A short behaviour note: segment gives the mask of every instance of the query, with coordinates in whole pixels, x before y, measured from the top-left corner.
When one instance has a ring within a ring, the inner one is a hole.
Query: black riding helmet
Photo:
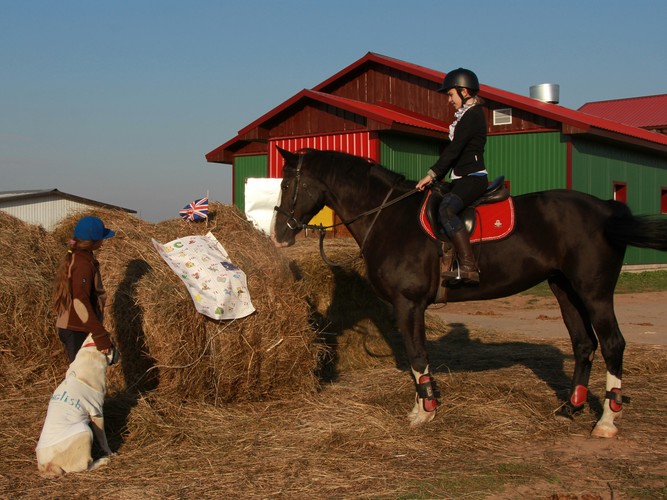
[[[439,92],[446,92],[453,88],[457,88],[457,92],[462,98],[460,90],[462,88],[467,88],[469,92],[472,96],[476,95],[479,91],[480,87],[478,78],[474,72],[470,70],[462,68],[458,68],[447,73],[444,79],[441,87],[436,90]]]

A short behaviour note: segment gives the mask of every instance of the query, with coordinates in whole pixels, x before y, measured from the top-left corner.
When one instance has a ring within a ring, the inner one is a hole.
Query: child
[[[417,184],[417,189],[422,190],[434,182],[441,181],[449,172],[451,180],[451,191],[445,194],[439,208],[440,225],[455,247],[459,262],[459,271],[444,272],[447,283],[460,281],[469,284],[479,284],[479,273],[468,235],[458,214],[485,192],[488,184],[488,177],[484,162],[484,150],[486,141],[487,129],[485,114],[482,108],[483,100],[477,96],[480,89],[478,78],[473,71],[461,68],[448,72],[439,91],[447,93],[449,103],[456,109],[454,122],[450,126],[450,144],[446,147],[438,160]]]
[[[55,278],[53,298],[53,310],[57,317],[56,324],[60,339],[65,346],[71,364],[88,334],[92,333],[97,349],[107,355],[112,346],[110,334],[103,326],[103,314],[106,298],[99,269],[99,264],[92,253],[101,247],[104,240],[114,236],[115,232],[107,228],[98,217],[87,216],[80,219],[75,226],[73,237],[69,242],[67,253],[60,265]]]

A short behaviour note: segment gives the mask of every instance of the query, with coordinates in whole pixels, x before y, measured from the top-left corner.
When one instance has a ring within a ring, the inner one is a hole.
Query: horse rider
[[[446,146],[438,160],[417,184],[417,189],[422,190],[433,183],[442,180],[450,172],[451,190],[444,195],[439,207],[439,215],[440,229],[449,237],[457,253],[459,265],[458,271],[450,271],[442,273],[448,283],[479,284],[479,273],[468,234],[458,214],[484,193],[488,184],[488,177],[483,158],[487,132],[487,126],[482,99],[477,96],[479,89],[479,81],[474,72],[463,68],[458,68],[446,74],[442,86],[436,91],[447,93],[449,104],[456,109],[454,119],[449,128],[450,143]]]

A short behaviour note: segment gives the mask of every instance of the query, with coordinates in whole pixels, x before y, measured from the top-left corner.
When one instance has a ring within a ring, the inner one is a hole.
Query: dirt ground
[[[472,329],[477,328],[489,329],[501,332],[550,339],[567,339],[568,335],[556,300],[553,296],[545,297],[538,297],[526,295],[517,295],[488,301],[472,301],[461,303],[440,304],[431,306],[429,312],[436,315],[449,324],[461,323]],[[615,299],[615,311],[620,328],[627,342],[644,344],[667,345],[667,291],[630,294],[616,294]]]
[[[517,295],[495,300],[431,305],[429,312],[439,317],[451,327],[462,326],[470,330],[488,330],[508,335],[519,335],[528,338],[567,339],[568,335],[555,296],[539,297],[527,295]],[[615,296],[615,311],[619,326],[628,344],[656,345],[667,346],[667,291],[630,294],[619,294]],[[558,454],[565,463],[588,459],[617,457],[628,463],[640,463],[647,458],[647,450],[638,442],[620,437],[613,440],[583,439],[572,436],[543,449],[539,453]],[[514,498],[518,497],[535,498],[569,499],[626,498],[636,496],[615,493],[610,482],[608,495],[568,495],[548,494],[552,486],[534,483],[529,486],[487,497],[491,499]],[[663,486],[647,494],[638,494],[636,498],[667,498],[667,486]],[[667,485],[667,463],[665,455],[661,453],[654,456],[662,472],[663,484]],[[518,452],[526,462],[532,461],[535,450],[528,447]],[[667,440],[662,436],[658,441],[667,445]]]
[[[284,400],[214,406],[167,400],[146,394],[133,396],[113,394],[105,402],[106,425],[112,450],[117,452],[110,465],[94,472],[49,479],[38,477],[33,451],[53,383],[46,381],[29,387],[6,389],[0,399],[0,498],[101,498],[118,499],[235,498],[522,499],[574,500],[667,499],[667,401],[666,292],[616,296],[617,318],[628,342],[624,367],[624,395],[630,398],[619,425],[620,433],[615,439],[590,438],[590,431],[600,412],[600,396],[604,388],[604,366],[600,355],[595,358],[588,408],[571,423],[558,422],[553,415],[573,373],[571,347],[557,306],[552,299],[526,296],[432,307],[429,312],[448,325],[426,339],[442,401],[435,421],[418,429],[409,428],[405,417],[415,391],[407,369],[389,359],[379,366],[343,371],[317,393]]]

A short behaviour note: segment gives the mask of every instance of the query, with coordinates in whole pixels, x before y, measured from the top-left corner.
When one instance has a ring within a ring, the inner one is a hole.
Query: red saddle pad
[[[515,223],[515,214],[514,210],[513,199],[510,197],[503,201],[495,203],[482,205],[475,207],[476,217],[476,223],[470,239],[471,243],[498,240],[506,237],[513,231]]]
[[[515,223],[515,212],[512,197],[505,199],[504,201],[481,205],[474,207],[475,213],[475,223],[470,239],[471,243],[498,240],[506,237],[513,231]],[[420,211],[419,218],[422,228],[431,238],[439,240],[426,215],[426,210],[427,202],[424,202]]]

